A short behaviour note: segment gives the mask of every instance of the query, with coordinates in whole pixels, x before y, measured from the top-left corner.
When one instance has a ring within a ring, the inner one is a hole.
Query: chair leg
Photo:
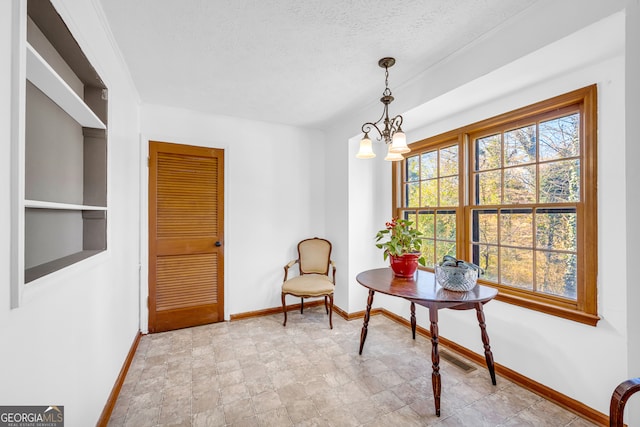
[[[303,313],[303,299],[301,296],[300,311],[302,315]]]
[[[329,297],[330,306],[329,315],[330,329],[333,329],[332,322],[333,303],[333,294],[330,294]]]
[[[324,298],[324,303],[327,315],[328,313],[329,315],[328,304],[328,296],[325,295]]]
[[[287,318],[287,313],[285,301],[285,295],[283,292],[281,295],[283,311],[284,315],[284,321],[283,326],[286,326]]]

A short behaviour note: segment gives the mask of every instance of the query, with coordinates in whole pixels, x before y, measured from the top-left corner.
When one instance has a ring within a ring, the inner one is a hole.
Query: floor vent
[[[477,369],[476,367],[467,363],[456,356],[448,352],[442,351],[438,351],[441,358],[451,363],[459,368],[465,372],[471,372]]]

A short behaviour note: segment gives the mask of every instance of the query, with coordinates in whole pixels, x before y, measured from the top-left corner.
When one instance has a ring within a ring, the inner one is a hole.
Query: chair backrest
[[[610,427],[622,427],[625,425],[623,419],[625,406],[630,396],[640,391],[640,378],[633,378],[619,384],[614,391],[611,398],[610,407]]]
[[[329,268],[329,264],[332,246],[328,240],[315,237],[310,239],[305,239],[298,244],[298,250],[300,270],[300,275],[313,273],[320,274],[328,274]]]

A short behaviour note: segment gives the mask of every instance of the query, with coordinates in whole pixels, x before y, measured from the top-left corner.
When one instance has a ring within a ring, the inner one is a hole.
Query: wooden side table
[[[460,310],[475,309],[484,347],[485,358],[491,378],[492,384],[496,386],[496,380],[493,359],[483,311],[483,305],[490,301],[497,295],[498,291],[490,287],[479,285],[467,292],[458,292],[446,290],[437,284],[434,274],[428,271],[418,270],[413,279],[396,278],[390,268],[383,268],[364,271],[355,278],[361,285],[369,289],[367,304],[360,340],[359,355],[362,353],[367,334],[371,308],[375,292],[379,292],[389,295],[403,298],[411,301],[411,322],[413,338],[415,339],[416,322],[415,315],[415,304],[427,307],[429,311],[431,340],[432,346],[432,384],[434,396],[436,416],[440,416],[441,381],[440,376],[438,342],[438,310],[445,308]]]

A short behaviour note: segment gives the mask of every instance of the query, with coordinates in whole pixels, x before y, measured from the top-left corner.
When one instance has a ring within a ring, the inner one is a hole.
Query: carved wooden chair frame
[[[610,427],[623,427],[624,425],[623,421],[624,409],[627,401],[632,395],[640,390],[640,378],[634,378],[623,382],[617,386],[612,395],[610,406]]]
[[[284,268],[283,291],[281,297],[284,316],[283,326],[286,326],[287,318],[287,309],[285,299],[285,295],[292,295],[300,297],[300,311],[303,315],[304,303],[304,298],[318,297],[323,296],[326,313],[329,315],[330,330],[333,328],[332,322],[333,300],[333,289],[329,292],[321,294],[308,295],[303,293],[284,292],[284,285],[288,278],[289,269],[296,264],[299,264],[300,276],[307,274],[319,274],[326,275],[331,281],[335,288],[335,281],[336,269],[335,264],[331,258],[332,244],[328,240],[315,237],[300,241],[297,246],[298,252],[298,258],[289,262]],[[313,269],[307,270],[301,261],[302,253],[301,247],[312,241],[317,241],[326,242],[328,248],[326,266],[323,271],[318,269]],[[332,270],[332,276],[328,275],[330,266]]]

